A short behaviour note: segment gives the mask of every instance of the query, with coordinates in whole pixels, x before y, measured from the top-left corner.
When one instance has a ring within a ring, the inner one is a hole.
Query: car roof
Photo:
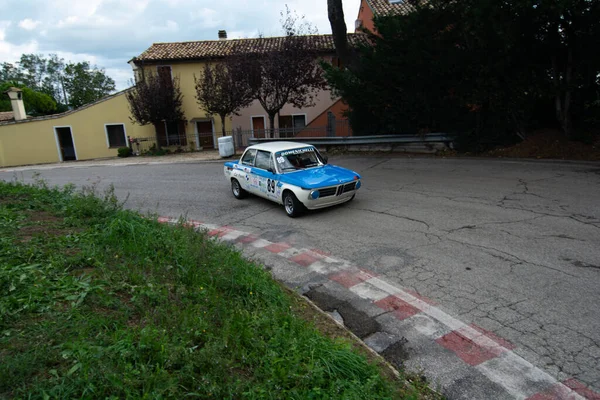
[[[305,143],[292,142],[286,141],[269,142],[261,143],[254,145],[248,147],[248,149],[255,149],[267,151],[272,152],[277,152],[281,151],[306,147],[313,147],[313,145]]]

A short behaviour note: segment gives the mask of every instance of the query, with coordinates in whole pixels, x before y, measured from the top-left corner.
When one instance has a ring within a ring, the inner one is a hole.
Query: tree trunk
[[[555,90],[555,112],[557,120],[560,124],[562,130],[567,138],[571,138],[572,132],[572,128],[570,111],[571,99],[571,84],[573,67],[572,54],[572,50],[569,49],[563,78],[561,78],[557,56],[553,56],[552,64],[553,66],[553,79]]]
[[[570,139],[572,136],[572,128],[570,111],[571,99],[571,82],[572,78],[573,62],[572,50],[570,47],[568,50],[567,64],[566,67],[564,96],[562,124],[565,135]]]
[[[167,134],[165,125],[165,121],[161,121],[154,123],[156,138],[157,149],[161,149],[162,147],[163,141],[166,145],[166,136]]]
[[[347,42],[347,28],[345,23],[342,0],[327,0],[328,8],[328,16],[332,30],[332,33],[337,55],[345,67],[350,67],[352,61]]]
[[[226,136],[225,121],[226,115],[220,115],[220,117],[222,125],[222,136],[224,137]]]
[[[270,138],[274,138],[275,129],[274,126],[275,114],[269,114],[269,136]]]

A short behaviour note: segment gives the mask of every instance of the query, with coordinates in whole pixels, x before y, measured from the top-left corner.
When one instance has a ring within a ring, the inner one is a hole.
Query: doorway
[[[59,154],[60,161],[73,161],[77,159],[76,151],[72,134],[71,127],[55,127],[55,136],[57,143]]]
[[[255,116],[251,117],[252,121],[252,125],[253,137],[258,138],[264,138],[265,136],[265,117],[263,116]]]
[[[205,149],[215,149],[214,141],[212,120],[208,120],[206,121],[196,121],[196,126],[198,137],[199,146]]]

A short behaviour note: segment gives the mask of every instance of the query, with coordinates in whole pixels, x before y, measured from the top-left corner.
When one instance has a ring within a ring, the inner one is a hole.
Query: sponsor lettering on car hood
[[[324,166],[286,173],[279,176],[280,181],[286,183],[291,184],[306,189],[313,189],[337,185],[354,181],[356,177],[360,178],[360,175],[353,171],[332,165],[324,165]]]

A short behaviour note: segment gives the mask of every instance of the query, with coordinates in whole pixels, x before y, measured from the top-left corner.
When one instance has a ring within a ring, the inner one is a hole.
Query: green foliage
[[[63,189],[49,188],[39,180],[36,187],[0,182],[0,291],[0,347],[3,353],[0,368],[0,398],[7,398],[267,398],[325,398],[372,399],[398,397],[389,383],[345,342],[328,340],[292,314],[290,299],[264,269],[242,258],[240,253],[196,232],[183,223],[170,227],[123,209],[109,189],[102,198],[96,197],[94,187],[76,193],[72,186]]]
[[[55,54],[51,54],[46,57],[38,54],[23,54],[20,59],[15,65],[5,62],[0,65],[0,84],[7,82],[12,82],[48,96],[57,104],[52,111],[61,112],[99,100],[115,90],[115,81],[107,75],[104,70],[90,65],[88,61],[75,63],[71,62],[65,63],[64,59],[60,58]],[[26,113],[30,113],[28,108]]]
[[[186,118],[182,108],[183,102],[183,95],[180,88],[179,77],[172,78],[148,71],[143,78],[134,83],[136,85],[125,93],[131,115],[130,120],[134,123],[142,125],[154,124],[157,140],[159,147],[166,134],[165,130],[167,126],[174,123],[179,127]],[[163,155],[161,148],[157,152],[150,155]],[[154,153],[151,148],[149,152]]]
[[[127,147],[121,147],[117,149],[118,153],[118,156],[121,157],[128,157],[132,155],[132,151],[131,148]]]
[[[10,100],[4,93],[11,87],[17,87],[23,90],[23,102],[27,115],[35,116],[42,115],[47,115],[55,113],[57,109],[57,104],[52,98],[52,97],[42,92],[38,92],[23,85],[18,84],[14,82],[7,82],[0,84],[0,92],[2,95],[0,98],[0,111],[12,111],[12,108]]]
[[[106,96],[115,90],[115,83],[113,79],[106,75],[105,71],[96,67],[92,67],[89,62],[80,62],[76,63],[67,63],[64,69],[64,87],[68,95],[68,103],[70,107],[77,108],[100,99]]]
[[[143,155],[148,156],[161,156],[169,154],[169,150],[167,149],[161,148],[157,148],[156,144],[152,144],[152,146],[147,150],[143,152]]]
[[[333,87],[334,93],[343,97],[350,106],[349,117],[355,133],[362,134],[413,133],[438,131],[459,134],[463,142],[475,148],[517,140],[528,129],[546,125],[557,101],[569,105],[551,123],[573,116],[575,125],[586,128],[585,104],[593,104],[594,95],[598,93],[598,74],[600,70],[600,61],[594,48],[600,23],[591,17],[598,9],[598,2],[581,2],[574,0],[552,2],[523,0],[508,2],[470,0],[458,2],[431,0],[407,15],[379,18],[375,20],[378,35],[369,34],[372,45],[359,48],[359,58],[346,70],[324,64],[328,81]],[[577,47],[570,54],[568,48],[573,42]],[[568,70],[572,75],[568,83]]]

